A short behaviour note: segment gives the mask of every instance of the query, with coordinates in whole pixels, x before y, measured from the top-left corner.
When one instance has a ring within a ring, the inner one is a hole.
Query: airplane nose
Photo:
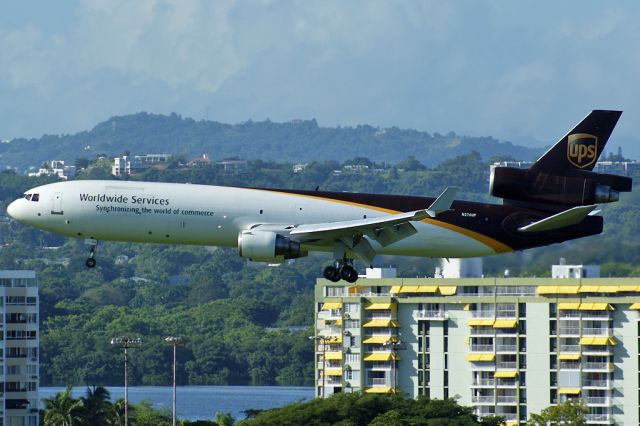
[[[20,216],[19,211],[21,210],[19,204],[21,200],[14,200],[7,208],[7,214],[13,218],[17,220],[20,220]]]

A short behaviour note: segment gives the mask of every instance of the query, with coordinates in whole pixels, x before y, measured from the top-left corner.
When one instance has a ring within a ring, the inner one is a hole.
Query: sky
[[[318,1],[101,0],[17,1],[0,2],[0,139],[84,131],[111,117],[144,111],[234,123],[269,119],[277,122],[315,118],[323,126],[368,124],[381,127],[395,126],[434,132],[493,137],[528,146],[543,146],[554,142],[592,109],[620,109],[625,111],[609,145],[640,155],[640,2],[528,1],[489,0],[429,1]]]

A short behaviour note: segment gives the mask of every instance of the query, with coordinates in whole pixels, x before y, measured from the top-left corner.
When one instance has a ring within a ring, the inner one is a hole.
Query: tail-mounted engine
[[[286,259],[292,259],[306,256],[308,253],[300,249],[300,243],[289,238],[272,231],[251,231],[242,231],[238,236],[238,241],[239,255],[244,258],[259,262],[280,262]]]
[[[632,179],[627,177],[615,175],[603,174],[582,170],[567,171],[565,175],[557,175],[524,169],[504,167],[496,167],[491,170],[490,187],[490,194],[504,199],[506,204],[514,204],[525,205],[541,209],[547,207],[553,211],[553,206],[563,207],[615,202],[619,200],[619,192],[630,192],[632,187]]]

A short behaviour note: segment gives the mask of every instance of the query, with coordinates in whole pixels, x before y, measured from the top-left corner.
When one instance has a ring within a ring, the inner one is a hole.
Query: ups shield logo
[[[570,163],[579,168],[585,168],[594,164],[597,158],[597,138],[596,136],[584,133],[580,133],[576,134],[568,135],[567,152],[567,158]]]

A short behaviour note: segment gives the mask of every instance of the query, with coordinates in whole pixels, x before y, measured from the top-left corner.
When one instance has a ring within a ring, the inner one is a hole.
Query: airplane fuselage
[[[237,247],[239,233],[260,226],[284,234],[299,224],[336,222],[377,217],[426,208],[435,199],[422,197],[311,191],[302,191],[127,181],[81,181],[55,183],[31,189],[28,194],[37,194],[37,201],[24,198],[16,200],[8,209],[9,214],[26,224],[64,236],[85,239]],[[510,228],[509,221],[518,222],[515,218],[522,216],[535,217],[537,212],[508,206],[460,201],[454,201],[451,210],[433,219],[427,219],[414,223],[417,233],[385,247],[372,240],[376,254],[433,257],[478,257],[549,244],[601,232],[602,218],[591,218],[592,230],[567,230],[561,235],[553,233],[533,237],[519,235]],[[324,243],[306,242],[304,250],[331,251],[333,247]]]

